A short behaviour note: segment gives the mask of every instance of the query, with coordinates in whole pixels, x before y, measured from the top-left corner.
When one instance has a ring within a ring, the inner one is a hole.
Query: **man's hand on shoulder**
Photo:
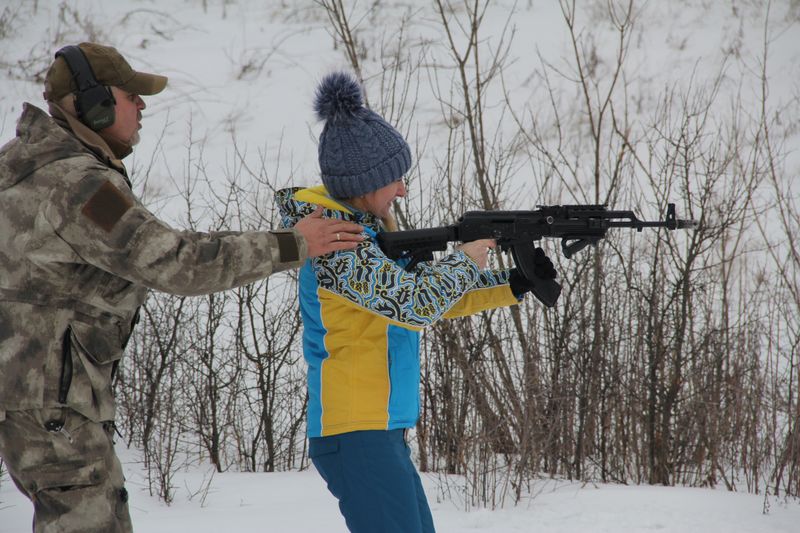
[[[322,208],[318,206],[313,213],[299,221],[294,227],[305,239],[309,257],[324,255],[335,251],[355,249],[360,242],[364,240],[362,233],[363,227],[357,224],[336,219],[322,218]]]

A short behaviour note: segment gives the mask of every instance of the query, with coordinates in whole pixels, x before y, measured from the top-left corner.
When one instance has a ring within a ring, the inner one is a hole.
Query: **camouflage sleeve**
[[[383,316],[399,325],[415,328],[428,326],[437,320],[468,291],[474,286],[480,275],[479,267],[463,252],[456,252],[435,263],[420,264],[411,272],[407,272],[383,253],[373,240],[365,240],[353,251],[339,252],[312,259],[312,265],[321,288],[328,290],[363,308]]]
[[[144,207],[132,193],[120,174],[101,167],[88,171],[83,169],[80,176],[65,176],[64,185],[53,190],[40,216],[49,230],[54,232],[85,262],[123,278],[150,288],[181,295],[198,295],[228,289],[260,279],[278,271],[301,266],[307,255],[304,238],[292,230],[208,233],[175,230],[160,220]]]

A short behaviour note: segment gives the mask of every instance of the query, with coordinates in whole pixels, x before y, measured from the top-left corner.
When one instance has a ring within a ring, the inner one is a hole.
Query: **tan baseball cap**
[[[135,71],[124,58],[115,48],[94,43],[85,42],[78,45],[86,57],[94,73],[95,78],[100,84],[108,86],[115,86],[133,94],[142,95],[151,95],[159,93],[165,88],[168,77]],[[57,57],[50,67],[45,78],[45,87],[44,98],[49,101],[56,101],[70,93],[77,91],[77,86],[74,81],[72,72],[63,57]]]

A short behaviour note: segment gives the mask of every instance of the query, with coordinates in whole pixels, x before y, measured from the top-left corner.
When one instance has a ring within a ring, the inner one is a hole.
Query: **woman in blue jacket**
[[[350,74],[336,72],[324,78],[317,90],[315,110],[325,124],[319,143],[319,157],[323,186],[278,191],[277,197],[284,225],[290,227],[320,204],[325,216],[355,222],[365,227],[366,238],[355,250],[337,252],[307,261],[300,271],[300,304],[304,325],[304,355],[307,362],[309,455],[334,496],[351,532],[433,532],[434,528],[429,506],[404,438],[404,431],[416,425],[419,409],[419,331],[440,319],[469,315],[486,309],[516,304],[526,288],[513,271],[486,271],[487,252],[495,243],[490,240],[470,242],[436,263],[420,263],[410,272],[382,253],[375,240],[377,233],[395,228],[390,212],[393,199],[406,195],[402,178],[411,166],[411,151],[402,136],[380,116],[364,107],[360,86]],[[509,276],[521,287],[511,291]]]

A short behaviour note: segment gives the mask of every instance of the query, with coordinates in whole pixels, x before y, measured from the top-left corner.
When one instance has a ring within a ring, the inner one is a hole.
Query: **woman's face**
[[[387,218],[390,212],[393,200],[396,198],[403,198],[406,194],[406,190],[402,178],[381,188],[351,200],[352,205],[362,210],[370,213],[379,218]]]

